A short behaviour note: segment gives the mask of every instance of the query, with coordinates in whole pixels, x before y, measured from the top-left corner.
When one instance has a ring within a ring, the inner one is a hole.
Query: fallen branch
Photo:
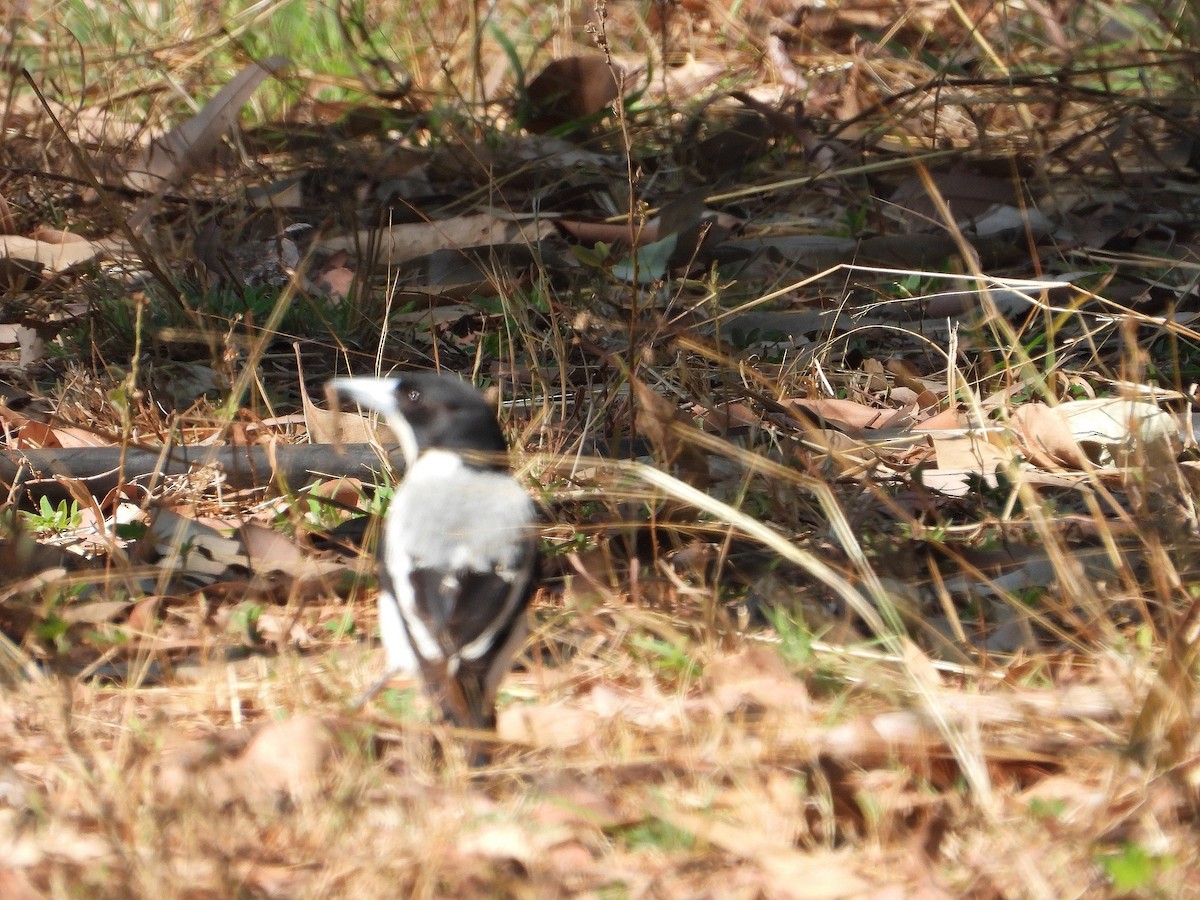
[[[152,490],[166,477],[187,475],[205,469],[216,470],[225,489],[236,490],[282,484],[295,490],[320,478],[357,477],[369,482],[383,466],[378,453],[369,443],[337,444],[182,446],[164,450],[112,447],[61,448],[0,451],[0,485],[10,497],[35,504],[44,496],[53,503],[74,497],[67,483],[74,482],[95,497],[102,498],[121,484],[139,483]]]

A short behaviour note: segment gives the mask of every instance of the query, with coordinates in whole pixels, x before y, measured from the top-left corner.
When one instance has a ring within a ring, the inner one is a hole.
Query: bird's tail
[[[454,727],[478,733],[495,731],[496,725],[495,699],[487,689],[485,678],[470,670],[461,668],[453,674],[442,668],[438,685],[430,685],[436,688],[436,695],[444,720]],[[481,734],[476,738],[465,739],[465,749],[472,767],[486,765],[491,761],[491,743]]]

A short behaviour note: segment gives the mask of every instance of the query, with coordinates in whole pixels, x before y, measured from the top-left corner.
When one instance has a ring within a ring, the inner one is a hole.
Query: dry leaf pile
[[[16,4],[0,30],[14,64],[0,152],[0,479],[8,491],[0,558],[0,896],[469,896],[970,897],[1185,896],[1196,892],[1198,557],[1195,386],[1198,380],[1196,14],[1190,5],[796,2],[675,4],[513,5],[184,4],[172,26],[86,7],[45,23]],[[513,443],[516,471],[544,508],[546,565],[529,644],[503,688],[495,765],[469,772],[411,684],[397,683],[362,712],[352,704],[377,673],[372,546],[393,471],[387,433],[355,412],[328,408],[322,386],[330,376],[414,368],[449,369],[490,388]]]

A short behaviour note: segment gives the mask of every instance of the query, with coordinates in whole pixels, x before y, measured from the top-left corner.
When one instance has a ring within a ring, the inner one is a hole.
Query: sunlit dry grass
[[[695,650],[697,674],[681,682],[664,681],[654,667],[598,645],[590,658],[513,675],[500,723],[504,747],[493,767],[472,773],[457,758],[435,759],[422,718],[400,722],[376,710],[360,717],[346,714],[345,671],[329,672],[362,651],[331,650],[314,658],[274,657],[206,667],[163,688],[117,689],[72,681],[25,684],[4,697],[11,790],[7,820],[14,880],[57,892],[67,886],[101,894],[227,895],[238,891],[284,896],[381,895],[397,890],[416,895],[651,889],[671,895],[700,891],[841,897],[881,881],[919,887],[931,878],[949,891],[1060,895],[1100,885],[1088,836],[1096,826],[1171,853],[1181,865],[1157,884],[1182,891],[1191,850],[1171,839],[1170,819],[1186,813],[1154,779],[1122,763],[1110,743],[1129,727],[1129,699],[1141,689],[1132,670],[1067,689],[1013,692],[965,682],[930,699],[958,737],[980,750],[991,790],[987,804],[963,783],[951,751],[908,692],[896,689],[899,664],[816,654],[808,671],[790,672],[767,646],[750,644],[732,652]],[[818,666],[829,691],[805,685]]]
[[[625,897],[1074,896],[1186,896],[1197,890],[1195,693],[1197,630],[1194,487],[1188,459],[1145,440],[1130,459],[1065,471],[1025,464],[957,499],[927,490],[911,433],[830,428],[787,405],[791,398],[872,398],[912,377],[906,368],[871,371],[848,362],[852,343],[872,362],[922,327],[900,319],[814,340],[806,357],[772,357],[768,339],[743,352],[716,324],[802,296],[839,306],[864,284],[897,307],[945,288],[945,273],[872,264],[765,283],[696,276],[662,296],[611,278],[612,259],[588,273],[540,271],[523,282],[496,264],[489,321],[456,345],[458,368],[497,387],[519,475],[545,509],[546,578],[532,611],[532,638],[503,689],[494,763],[472,771],[413,685],[397,682],[360,712],[353,705],[379,672],[369,537],[356,562],[325,581],[256,574],[196,589],[163,574],[186,540],[167,538],[167,562],[138,555],[138,540],[107,546],[108,570],[69,571],[67,556],[34,565],[14,549],[4,563],[43,574],[4,589],[6,690],[0,697],[0,896],[206,897],[565,896]],[[147,134],[177,123],[251,59],[286,52],[296,72],[258,93],[247,119],[324,122],[322,102],[390,103],[405,127],[346,149],[384,161],[397,146],[478,181],[477,203],[503,205],[507,184],[530,173],[509,160],[524,140],[509,102],[545,58],[577,51],[588,8],[271,2],[231,8],[182,4],[117,15],[89,3],[56,6],[36,47],[14,30],[10,48],[50,92],[71,139],[111,165]],[[90,300],[109,313],[28,386],[56,400],[59,416],[113,439],[225,443],[292,409],[301,358],[309,376],[411,360],[413,333],[379,334],[398,275],[381,263],[336,329],[294,336],[312,356],[272,347],[295,293],[262,310],[201,319],[185,300],[169,319],[151,290],[131,304],[119,291]],[[1029,43],[1002,49],[959,20],[931,29],[935,4],[918,4],[885,32],[913,55],[875,59],[838,21],[792,48],[839,137],[938,154],[984,143],[1048,153],[1113,114],[1096,95],[1004,70],[1060,62],[1044,12],[1023,12],[1016,29]],[[938,401],[991,421],[984,442],[1015,459],[1055,450],[1022,445],[1021,408],[1098,389],[1129,398],[1152,393],[1139,326],[1182,344],[1197,337],[1185,323],[1103,300],[1104,290],[1030,285],[1026,319],[1006,319],[984,291],[1004,292],[958,232],[947,241],[983,311],[973,326],[902,346],[947,384]],[[671,7],[666,29],[616,3],[603,35],[621,63],[640,53],[659,77],[716,56],[729,86],[779,82],[765,17]],[[866,218],[858,180],[909,162],[823,158],[814,150],[721,195],[766,232]],[[240,193],[294,164],[287,153],[259,157],[235,141],[220,177],[160,209],[155,251],[186,268],[197,228],[216,208],[235,218],[247,210]],[[306,497],[222,494],[195,477],[158,492],[154,504],[229,523],[243,517],[303,536],[314,525]],[[670,145],[687,105],[653,90],[623,113],[606,152]],[[603,215],[645,225],[638,192],[695,178],[687,164],[669,159],[655,172],[634,169]],[[55,209],[65,227],[102,230],[108,209],[33,191],[14,215],[31,228]],[[195,357],[225,380],[187,410],[161,402]],[[11,151],[72,166],[57,130],[28,127]],[[72,591],[130,604],[117,615],[70,619]],[[754,423],[725,431],[696,424],[728,406],[751,411]],[[1144,76],[1166,93],[1184,82],[1162,57]],[[940,90],[936,78],[962,75],[963,58],[990,83]],[[1172,53],[1181,39],[1163,17],[1142,38]],[[1080,143],[1078,172],[1098,167],[1104,132]],[[1105,11],[1089,3],[1073,27],[1099,35]],[[1181,277],[1173,262],[1139,261],[1162,284]],[[1190,387],[1181,382],[1163,403],[1186,415]],[[1125,328],[1120,353],[1067,354],[1102,345]],[[798,189],[814,198],[802,222],[788,203]],[[40,123],[41,109],[22,93],[12,108]]]

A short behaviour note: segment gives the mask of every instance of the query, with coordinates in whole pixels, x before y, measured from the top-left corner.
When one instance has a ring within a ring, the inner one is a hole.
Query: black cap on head
[[[419,450],[438,449],[503,453],[508,447],[494,413],[481,392],[469,383],[452,376],[444,376],[433,373],[410,373],[397,377],[395,390],[396,410],[411,427]]]
[[[416,372],[385,378],[356,377],[335,379],[329,384],[333,390],[381,414],[400,440],[410,465],[425,450],[440,449],[463,453],[469,452],[503,454],[507,445],[493,410],[479,390],[460,378],[429,372]],[[503,467],[503,460],[496,460],[494,466]]]

